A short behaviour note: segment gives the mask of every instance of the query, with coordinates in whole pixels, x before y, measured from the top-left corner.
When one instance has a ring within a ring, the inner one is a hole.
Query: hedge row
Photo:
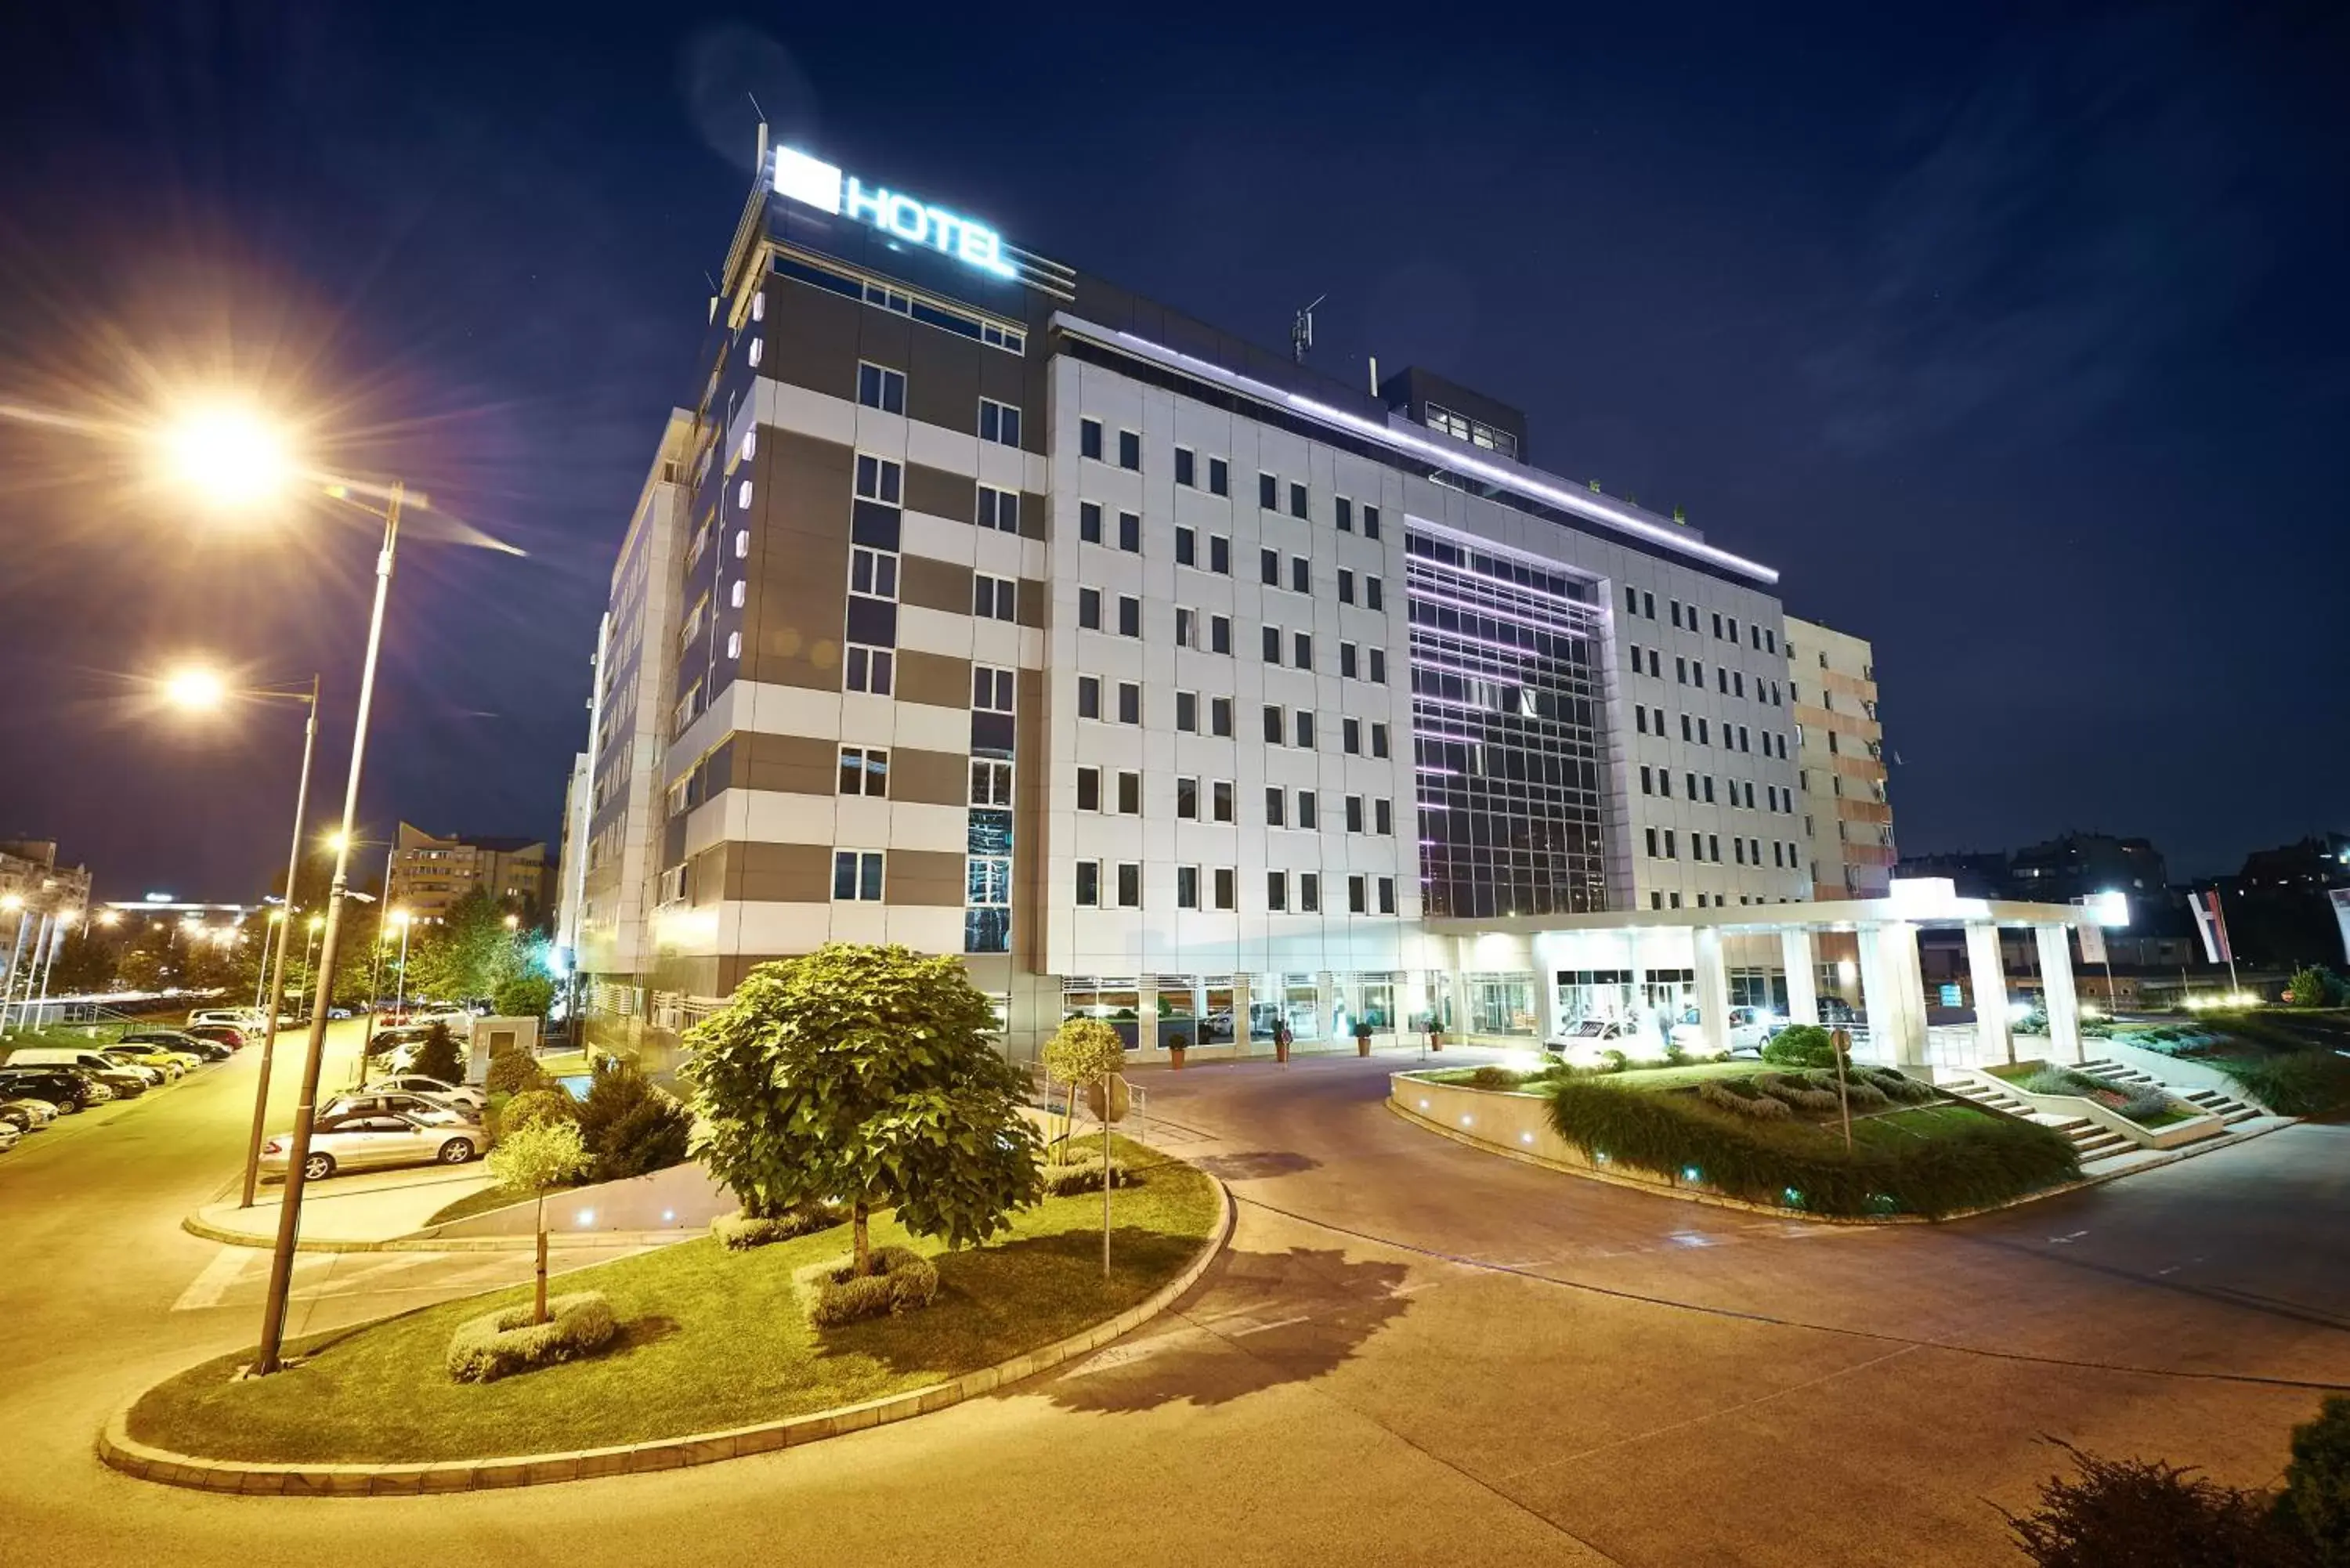
[[[548,1301],[549,1322],[532,1324],[533,1306],[525,1303],[465,1321],[455,1329],[446,1353],[446,1367],[452,1379],[484,1384],[515,1373],[589,1354],[612,1339],[617,1326],[613,1312],[602,1293],[590,1291],[554,1296]]]
[[[2326,1116],[2350,1112],[2350,1060],[2329,1050],[2299,1050],[2263,1057],[2207,1056],[2199,1060],[2224,1072],[2251,1096],[2276,1114],[2296,1116]]]
[[[820,1272],[810,1311],[811,1321],[818,1327],[832,1327],[882,1314],[899,1314],[931,1305],[941,1282],[935,1264],[910,1249],[892,1245],[875,1249],[870,1255],[877,1272],[859,1277],[840,1265]]]
[[[1844,1217],[1910,1213],[1934,1217],[1994,1204],[2079,1177],[2078,1161],[2070,1140],[2045,1127],[1983,1115],[1898,1147],[1860,1146],[1848,1154],[1822,1129],[1806,1125],[1744,1119],[1708,1107],[1693,1095],[1644,1092],[1585,1079],[1560,1082],[1551,1088],[1550,1121],[1561,1137],[1590,1157],[1677,1181],[1698,1181],[1747,1201]]]

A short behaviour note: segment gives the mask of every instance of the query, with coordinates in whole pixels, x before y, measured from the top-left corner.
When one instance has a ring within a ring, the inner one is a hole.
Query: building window
[[[1141,776],[1138,772],[1121,771],[1118,776],[1118,810],[1120,815],[1138,815],[1141,814]]]
[[[1219,457],[1211,457],[1209,461],[1209,489],[1211,494],[1226,497],[1229,493],[1229,468],[1225,459]]]
[[[1011,669],[974,666],[972,672],[972,705],[975,711],[1008,713],[1014,711],[1015,672]]]
[[[1139,554],[1141,550],[1141,519],[1139,514],[1122,511],[1119,514],[1118,548],[1125,553]]]
[[[855,459],[855,493],[858,497],[894,506],[901,504],[902,483],[902,465],[894,461],[860,453]]]
[[[1231,542],[1229,536],[1211,535],[1210,542],[1209,571],[1216,575],[1232,576]]]
[[[1124,470],[1139,471],[1141,464],[1141,439],[1139,432],[1122,430],[1119,434],[1118,448],[1118,465]]]
[[[1197,567],[1196,532],[1190,527],[1177,526],[1174,535],[1175,558],[1178,565]]]
[[[1212,873],[1213,908],[1220,911],[1232,911],[1235,907],[1236,870],[1230,867],[1218,867]]]
[[[1100,683],[1098,676],[1080,675],[1076,680],[1077,714],[1081,719],[1098,720],[1100,716]]]
[[[899,557],[894,554],[861,546],[852,548],[850,589],[854,594],[893,601],[898,597]]]
[[[1298,709],[1294,715],[1295,745],[1302,749],[1312,750],[1315,746],[1315,716],[1311,711]]]
[[[1357,644],[1343,641],[1339,646],[1339,673],[1342,679],[1352,679],[1357,677],[1358,661]]]
[[[1311,594],[1311,569],[1309,561],[1305,556],[1294,556],[1291,562],[1291,589],[1300,594]]]
[[[1094,766],[1079,766],[1076,771],[1076,806],[1080,812],[1097,812],[1101,809],[1100,770]]]
[[[1385,797],[1375,800],[1375,833],[1383,836],[1391,836],[1394,830],[1392,801]]]
[[[887,750],[845,746],[840,748],[837,791],[838,794],[887,797],[888,754]]]
[[[1284,806],[1286,798],[1284,790],[1279,786],[1266,786],[1265,793],[1264,823],[1267,827],[1283,827],[1286,826]]]
[[[1215,615],[1211,618],[1210,626],[1211,636],[1210,649],[1212,653],[1229,655],[1232,650],[1232,625],[1230,616]]]
[[[1179,647],[1197,648],[1198,616],[1196,611],[1189,607],[1176,607],[1174,617],[1175,639]]]
[[[970,804],[973,805],[1010,807],[1013,804],[1013,764],[1007,762],[974,759],[971,765]]]
[[[972,857],[967,859],[966,907],[985,908],[1001,908],[1009,906],[1010,858],[999,857]]]
[[[1103,428],[1099,421],[1092,419],[1082,419],[1080,424],[1080,452],[1082,457],[1100,460],[1103,451]]]
[[[1269,511],[1278,507],[1278,481],[1274,475],[1261,472],[1259,475],[1259,507]]]
[[[1378,508],[1366,504],[1361,510],[1363,534],[1367,539],[1375,540],[1380,538],[1380,520]]]
[[[1343,496],[1334,497],[1334,523],[1339,532],[1353,532],[1352,501]]]
[[[1211,821],[1220,824],[1232,824],[1234,820],[1234,805],[1233,786],[1231,782],[1219,780],[1211,782]]]
[[[1337,595],[1339,602],[1344,605],[1351,605],[1356,602],[1355,585],[1355,575],[1351,569],[1340,568],[1337,574]]]
[[[1361,875],[1350,875],[1347,879],[1348,913],[1359,915],[1367,913],[1367,878]]]
[[[887,696],[892,692],[894,655],[892,650],[852,645],[846,649],[844,663],[846,691]]]
[[[1318,831],[1318,799],[1315,791],[1302,789],[1296,792],[1295,804],[1296,825],[1301,830]]]
[[[1183,776],[1176,779],[1176,815],[1179,819],[1196,821],[1199,815],[1199,782],[1196,777]]]
[[[979,434],[983,441],[1012,447],[1019,446],[1021,439],[1021,411],[1018,408],[983,398],[979,403]]]
[[[1078,591],[1078,614],[1080,628],[1098,631],[1102,628],[1102,602],[1100,589],[1081,587]]]
[[[1118,722],[1138,726],[1141,722],[1141,688],[1139,682],[1120,682],[1118,687]]]
[[[1263,710],[1263,737],[1266,744],[1281,745],[1285,737],[1285,722],[1283,709],[1276,705],[1265,705]]]
[[[1278,667],[1282,659],[1282,639],[1280,630],[1276,627],[1265,626],[1261,628],[1262,656],[1263,663]]]
[[[1309,499],[1308,489],[1305,484],[1293,482],[1289,487],[1289,499],[1290,512],[1293,516],[1301,520],[1309,519]]]
[[[1210,706],[1211,734],[1222,738],[1231,738],[1233,734],[1233,700],[1226,695],[1211,698]]]
[[[1264,586],[1277,588],[1281,586],[1280,568],[1280,557],[1277,551],[1270,549],[1260,549],[1261,583]]]
[[[1191,448],[1177,447],[1174,452],[1175,482],[1179,486],[1192,487],[1196,485],[1195,454]]]
[[[1199,907],[1199,868],[1191,866],[1179,866],[1176,869],[1176,905],[1179,909],[1196,910]]]
[[[1076,863],[1075,868],[1075,902],[1078,907],[1093,908],[1100,905],[1100,868],[1098,861],[1083,860]]]
[[[1019,496],[1016,493],[982,485],[978,487],[977,526],[1012,535],[1018,532]]]
[[[1345,797],[1344,809],[1345,830],[1349,833],[1360,833],[1364,831],[1365,820],[1363,797],[1359,795],[1348,795]]]
[[[1016,580],[975,574],[973,580],[973,616],[1010,622],[1016,620]]]
[[[1103,511],[1099,503],[1081,500],[1079,511],[1081,542],[1098,545],[1104,543]]]
[[[1141,867],[1139,863],[1123,862],[1117,866],[1117,900],[1118,908],[1129,909],[1141,908]]]
[[[1280,870],[1272,870],[1267,872],[1266,891],[1266,907],[1269,911],[1280,912],[1286,910],[1288,890],[1287,873]]]
[[[884,895],[884,855],[878,851],[836,850],[832,897],[837,900],[856,901],[881,901]]]
[[[860,405],[893,414],[902,415],[904,410],[906,379],[902,372],[868,362],[860,362],[858,368],[857,400]]]
[[[1196,732],[1198,725],[1198,697],[1196,692],[1180,691],[1175,693],[1175,728],[1180,732]]]
[[[1360,754],[1361,726],[1359,719],[1350,716],[1342,717],[1341,741],[1343,753],[1350,755]]]
[[[1372,648],[1368,654],[1369,680],[1375,684],[1385,684],[1387,680],[1387,663],[1385,650]]]
[[[1388,758],[1389,754],[1389,726],[1384,722],[1375,722],[1370,725],[1371,754],[1374,758]]]
[[[1139,598],[1132,596],[1120,596],[1118,602],[1118,636],[1139,639],[1141,634],[1141,614]]]

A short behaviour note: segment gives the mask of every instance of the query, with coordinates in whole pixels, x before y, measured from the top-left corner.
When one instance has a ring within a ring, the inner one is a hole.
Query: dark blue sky
[[[555,836],[605,581],[664,410],[688,386],[708,286],[748,187],[754,91],[783,137],[993,221],[1013,239],[1276,346],[1296,305],[1326,292],[1315,361],[1337,375],[1419,362],[1529,410],[1535,462],[1668,509],[1783,571],[1787,606],[1877,640],[1898,836],[1907,850],[2016,845],[2074,826],[2151,835],[2185,873],[2231,868],[2246,848],[2344,824],[2343,584],[2350,578],[2350,15],[2341,7],[1669,7],[1286,16],[1273,8],[1067,12],[451,5],[77,5],[0,25],[0,403],[114,415],[191,380],[255,383],[311,414],[330,462],[406,476],[455,514],[531,552],[517,560],[415,533],[401,554],[365,812],[374,826]],[[137,709],[125,678],[185,649],[213,649],[265,679],[327,671],[333,718],[351,703],[372,540],[363,518],[282,535],[225,533],[169,505],[106,443],[0,422],[0,832],[57,836],[116,897],[149,888],[249,896],[279,857],[299,735],[290,713],[198,732]],[[339,781],[348,718],[329,729],[321,777]]]

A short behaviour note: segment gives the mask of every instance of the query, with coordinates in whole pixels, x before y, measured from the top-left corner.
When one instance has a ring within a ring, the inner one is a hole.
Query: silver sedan
[[[467,1126],[450,1127],[427,1123],[403,1115],[378,1112],[323,1117],[315,1125],[304,1168],[306,1179],[317,1181],[342,1170],[432,1163],[460,1165],[478,1158],[484,1145],[479,1129]],[[286,1169],[291,1134],[281,1134],[269,1138],[263,1148],[261,1168],[282,1174]]]

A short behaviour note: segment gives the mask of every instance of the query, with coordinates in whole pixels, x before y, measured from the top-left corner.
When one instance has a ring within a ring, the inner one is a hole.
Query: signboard
[[[1946,982],[1939,986],[1940,1005],[1949,1009],[1959,1009],[1964,1005],[1962,989],[1959,983]]]
[[[1097,1119],[1107,1123],[1116,1123],[1125,1119],[1130,1108],[1130,1096],[1128,1085],[1122,1075],[1112,1074],[1106,1081],[1096,1081],[1087,1087],[1088,1106]]]
[[[2108,961],[2102,928],[2094,924],[2085,924],[2075,928],[2084,964],[2102,964]]]
[[[775,150],[772,183],[777,193],[835,215],[843,215],[1002,278],[1018,279],[1019,270],[1005,257],[1003,242],[995,229],[903,192],[868,183],[835,166],[787,147]]]

